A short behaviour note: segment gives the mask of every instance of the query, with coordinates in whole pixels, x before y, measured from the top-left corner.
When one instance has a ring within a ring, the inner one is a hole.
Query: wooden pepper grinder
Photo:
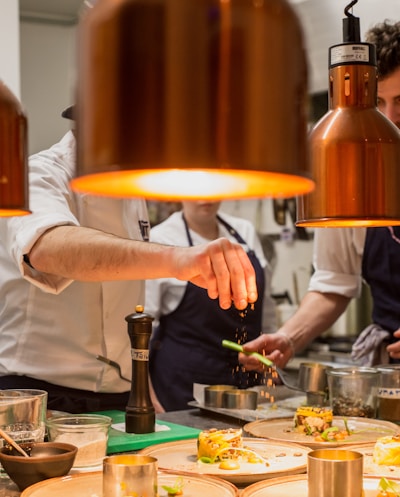
[[[139,434],[155,432],[155,410],[150,397],[149,386],[149,344],[152,328],[153,317],[144,313],[144,307],[140,305],[136,306],[136,313],[129,315],[125,318],[128,324],[128,332],[131,343],[132,367],[132,375],[131,390],[125,416],[126,432]]]

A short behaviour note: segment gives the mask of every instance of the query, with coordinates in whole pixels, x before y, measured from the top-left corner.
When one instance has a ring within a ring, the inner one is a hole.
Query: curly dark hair
[[[377,24],[368,30],[365,37],[367,42],[376,44],[378,73],[380,79],[386,78],[388,76],[400,66],[400,22],[392,22],[386,19],[384,22]]]

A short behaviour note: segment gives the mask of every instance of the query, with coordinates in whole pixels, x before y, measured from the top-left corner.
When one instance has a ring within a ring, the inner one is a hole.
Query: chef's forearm
[[[171,264],[168,258],[168,247],[163,247],[145,242],[125,239],[89,228],[72,226],[58,226],[47,231],[41,236],[28,254],[30,263],[37,271],[50,274],[54,274],[68,278],[83,281],[103,281],[144,279],[158,277],[158,273],[166,273],[170,272],[168,268]]]
[[[325,331],[330,328],[345,310],[350,300],[349,298],[336,294],[330,293],[308,292],[303,299],[296,313],[283,324],[279,331],[280,333],[284,334],[291,339],[295,351],[298,352],[304,349],[311,341],[319,336]]]
[[[172,277],[191,282],[206,289],[210,298],[219,298],[220,307],[227,310],[233,302],[238,309],[243,309],[257,300],[257,290],[254,270],[246,253],[240,245],[223,238],[201,245],[189,247],[165,246],[147,242],[130,240],[88,228],[72,226],[59,226],[46,231],[37,241],[28,255],[30,263],[37,271],[70,279],[85,281],[138,280]]]

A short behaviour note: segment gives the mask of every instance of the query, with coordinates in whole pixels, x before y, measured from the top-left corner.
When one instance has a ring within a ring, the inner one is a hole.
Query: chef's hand
[[[394,338],[395,337],[399,340],[395,342],[389,345],[388,345],[386,349],[390,357],[394,359],[400,359],[400,328],[393,333]]]
[[[283,368],[294,355],[293,341],[285,334],[279,330],[275,333],[269,334],[263,334],[255,339],[244,344],[243,345],[244,350],[251,352],[257,352],[265,356],[273,362],[277,366]],[[239,362],[244,366],[246,370],[252,370],[261,371],[266,368],[261,362],[254,357],[239,352]]]
[[[223,237],[209,243],[188,248],[182,248],[174,247],[174,251],[177,279],[189,281],[203,288],[207,289],[208,295],[211,299],[219,298],[220,308],[229,309],[233,302],[236,308],[241,310],[246,308],[249,303],[254,303],[257,299],[257,289],[254,269],[245,251],[239,244],[231,242]]]

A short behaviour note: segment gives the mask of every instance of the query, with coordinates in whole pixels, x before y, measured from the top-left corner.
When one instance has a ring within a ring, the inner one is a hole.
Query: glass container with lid
[[[362,417],[375,418],[377,410],[377,396],[379,385],[380,372],[376,368],[360,367],[346,367],[344,368],[334,368],[327,371],[329,395],[330,404],[334,415],[350,417]]]

